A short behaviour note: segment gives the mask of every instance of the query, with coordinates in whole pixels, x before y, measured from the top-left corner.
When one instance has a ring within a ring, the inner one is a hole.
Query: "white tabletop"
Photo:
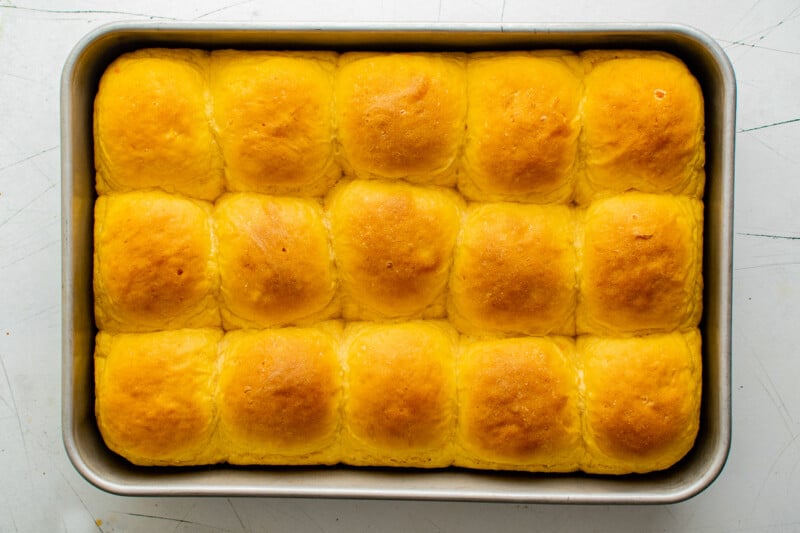
[[[300,0],[288,2],[200,0],[185,3],[157,1],[84,1],[0,0],[0,379],[0,531],[358,531],[362,530],[443,531],[532,530],[555,531],[800,531],[800,387],[796,386],[800,370],[800,308],[800,218],[794,210],[800,203],[800,6],[797,0],[730,1],[601,0],[545,3],[520,0],[404,0],[332,2]],[[717,482],[688,502],[665,506],[627,507],[236,498],[130,498],[107,494],[91,486],[73,469],[62,446],[60,415],[60,375],[61,371],[59,77],[68,52],[89,30],[115,20],[333,21],[496,22],[675,22],[691,25],[709,34],[722,45],[734,64],[739,88],[736,160],[733,362],[733,440],[729,460]]]

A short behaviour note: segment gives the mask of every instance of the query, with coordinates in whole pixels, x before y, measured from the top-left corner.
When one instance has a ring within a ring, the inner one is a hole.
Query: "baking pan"
[[[114,23],[92,32],[79,42],[66,61],[61,83],[63,360],[62,425],[64,444],[72,464],[90,482],[103,490],[124,495],[160,495],[277,496],[521,502],[528,503],[669,503],[688,499],[708,487],[720,473],[728,455],[731,431],[730,356],[735,77],[725,53],[709,36],[689,27],[660,24],[569,25],[554,24],[350,24]],[[96,331],[93,317],[92,272],[94,177],[92,126],[93,100],[100,76],[110,62],[125,51],[154,46],[203,48],[284,49],[479,51],[484,50],[560,48],[565,49],[630,48],[668,51],[684,60],[701,84],[706,104],[706,172],[704,261],[703,390],[700,431],[694,448],[681,462],[666,471],[630,476],[593,476],[579,473],[563,475],[478,471],[451,468],[431,471],[343,467],[237,467],[224,465],[186,468],[150,468],[133,466],[106,449],[95,423],[92,358]]]

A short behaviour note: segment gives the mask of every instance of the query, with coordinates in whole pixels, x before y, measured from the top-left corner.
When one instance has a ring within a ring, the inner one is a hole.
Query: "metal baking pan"
[[[721,48],[709,36],[686,26],[658,24],[569,25],[563,24],[337,24],[114,23],[92,32],[79,42],[66,61],[61,83],[63,360],[62,424],[64,444],[72,463],[87,480],[103,490],[124,495],[161,495],[275,496],[565,503],[669,503],[688,499],[708,487],[720,473],[728,455],[731,433],[730,365],[733,180],[735,112],[735,79],[730,63]],[[664,472],[616,477],[577,474],[553,475],[473,471],[453,468],[431,471],[337,467],[267,468],[220,466],[193,468],[149,468],[133,466],[106,449],[95,423],[92,358],[96,331],[93,316],[92,271],[94,180],[92,125],[93,100],[101,73],[114,58],[129,50],[155,46],[200,48],[471,51],[484,50],[558,48],[566,49],[617,48],[664,50],[682,58],[701,82],[706,104],[707,185],[705,198],[704,315],[702,322],[704,377],[700,432],[693,450],[678,464]]]

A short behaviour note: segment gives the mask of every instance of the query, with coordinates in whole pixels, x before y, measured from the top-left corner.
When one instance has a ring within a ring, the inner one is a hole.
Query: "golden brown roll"
[[[211,92],[214,104],[214,121],[225,162],[227,190],[311,196],[325,194],[341,173],[335,158],[333,139],[333,76],[337,55],[332,52],[273,52],[220,50],[211,53]]]
[[[693,330],[683,334],[675,333],[622,339],[616,338],[584,337],[578,339],[577,347],[583,370],[585,390],[583,429],[587,452],[582,468],[585,472],[609,474],[642,473],[668,468],[682,458],[692,447],[698,430],[701,399],[701,340],[699,331]]]
[[[704,108],[702,92],[698,82],[683,63],[671,55],[659,52],[619,51],[592,51],[582,54],[587,71],[583,104],[583,143],[585,155],[585,175],[579,187],[578,197],[579,203],[588,203],[596,193],[621,192],[634,189],[645,192],[684,194],[696,197],[702,197],[704,185]]]
[[[610,335],[653,332],[692,328],[698,325],[702,311],[702,231],[703,208],[701,202],[687,197],[646,194],[633,192],[594,202],[585,213],[582,244],[579,248],[580,265],[579,300],[577,314],[577,332],[601,335]]]
[[[338,303],[334,298],[336,291],[336,274],[321,205],[318,201],[298,198],[274,197],[250,193],[225,194],[217,203],[214,210],[214,225],[219,243],[220,288],[222,317],[226,329],[245,327],[268,327],[298,323],[305,324],[334,316],[338,311]]]
[[[110,65],[101,78],[94,106],[95,163],[97,170],[96,188],[99,194],[154,188],[207,200],[214,200],[224,188],[222,159],[211,130],[207,81],[208,72],[208,53],[197,50],[146,49],[122,55]]]
[[[699,324],[703,309],[704,103],[699,84],[683,62],[666,53],[629,50],[406,53],[289,51],[177,50],[152,48],[119,56],[101,77],[94,110],[96,189],[93,265],[96,328],[95,377],[97,426],[110,449],[137,465],[332,465],[563,472],[618,475],[667,469],[690,451],[698,432],[702,374]]]
[[[347,173],[358,178],[402,178],[426,184],[452,184],[455,180],[455,164],[463,139],[466,104],[466,90],[464,56],[460,54],[430,54],[424,53],[382,54],[354,52],[341,55],[335,89],[338,137],[343,153],[343,165]]]
[[[352,323],[345,331],[344,356],[346,369],[342,443],[342,461],[352,465],[397,466],[429,468],[449,466],[452,461],[452,436],[455,417],[455,390],[454,349],[457,337],[455,331],[444,322],[430,321],[412,321],[396,324]]]
[[[94,250],[94,279],[95,319],[100,330],[138,332],[171,329],[220,326],[220,318],[216,295],[219,283],[211,223],[211,204],[161,192],[151,191],[118,194],[98,197],[95,207]]]
[[[217,344],[223,335],[219,329],[181,330],[140,334],[112,334],[101,332],[97,335],[95,358],[96,415],[99,429],[108,447],[136,465],[200,465],[223,461],[214,441],[216,426],[215,396],[217,373]]]
[[[456,247],[449,289],[448,316],[460,331],[472,334],[487,332],[521,333],[538,335],[553,334],[573,335],[577,288],[574,240],[575,223],[572,211],[565,206],[552,205],[546,206],[505,203],[474,204],[469,210]]]
[[[466,341],[459,356],[457,366],[458,392],[458,422],[455,465],[473,468],[557,472],[577,471],[583,453],[579,412],[578,378],[574,358],[574,345],[571,339],[557,337],[543,338],[526,337],[500,340]]]
[[[470,56],[467,64],[468,102],[466,140],[462,166],[459,176],[459,190],[473,200],[513,200],[540,203],[569,202],[573,194],[576,157],[580,127],[579,105],[581,97],[581,66],[577,56],[567,52],[529,52],[479,53]]]
[[[219,442],[227,460],[233,464],[335,464],[338,460],[338,437],[342,371],[335,344],[342,327],[329,323],[315,329],[286,328],[271,330],[244,330],[227,333],[221,347],[222,360],[219,382]]]
[[[343,316],[347,319],[371,319],[393,317],[442,317],[445,310],[444,291],[447,281],[453,248],[460,225],[462,201],[453,191],[433,187],[429,188],[394,182],[356,180],[337,187],[328,201],[333,242],[342,288]]]

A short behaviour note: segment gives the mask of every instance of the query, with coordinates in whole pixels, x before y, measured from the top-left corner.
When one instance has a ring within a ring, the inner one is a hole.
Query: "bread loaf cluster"
[[[95,381],[97,423],[109,449],[140,465],[261,464],[265,465],[336,464],[367,466],[445,467],[615,474],[667,469],[690,450],[698,430],[701,393],[701,347],[704,150],[703,97],[697,82],[682,62],[665,53],[640,51],[419,53],[217,51],[145,49],[115,59],[100,80],[94,111],[96,177],[94,285],[96,323]]]

